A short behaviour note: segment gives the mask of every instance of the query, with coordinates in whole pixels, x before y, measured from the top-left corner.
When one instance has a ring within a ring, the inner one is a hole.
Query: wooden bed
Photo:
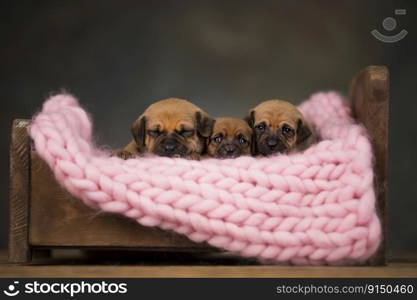
[[[41,160],[33,149],[27,131],[30,120],[16,119],[12,124],[10,155],[10,222],[9,245],[9,263],[30,263],[34,251],[62,248],[81,249],[112,249],[116,250],[125,249],[146,252],[152,251],[179,252],[184,256],[197,253],[214,253],[219,252],[205,244],[197,244],[180,235],[154,228],[143,227],[131,220],[118,215],[99,213],[87,207],[80,201],[72,197],[58,185],[47,165]],[[375,188],[377,199],[377,208],[383,225],[384,239],[378,252],[367,262],[371,265],[385,265],[386,227],[387,164],[389,92],[389,76],[387,68],[383,66],[369,66],[354,77],[350,85],[349,94],[355,118],[367,128],[373,145],[375,160]]]

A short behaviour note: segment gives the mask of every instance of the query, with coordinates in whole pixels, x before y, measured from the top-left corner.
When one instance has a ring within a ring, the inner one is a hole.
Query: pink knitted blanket
[[[87,114],[73,97],[65,94],[51,97],[44,103],[42,111],[34,117],[30,129],[36,150],[52,169],[59,183],[75,196],[91,207],[107,212],[118,213],[134,219],[143,226],[156,226],[182,234],[196,242],[206,242],[213,246],[268,262],[300,264],[350,264],[366,260],[375,252],[380,242],[381,228],[376,212],[373,186],[372,151],[364,128],[354,123],[350,115],[350,111],[339,94],[332,92],[315,94],[298,107],[321,137],[321,141],[302,153],[261,158],[247,157],[224,160],[210,159],[198,161],[175,158],[151,157],[122,160],[96,148],[92,141],[92,124]]]

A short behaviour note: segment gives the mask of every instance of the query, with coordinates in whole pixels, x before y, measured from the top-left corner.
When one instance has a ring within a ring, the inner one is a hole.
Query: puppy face
[[[168,99],[159,101],[149,106],[145,111],[132,125],[132,134],[140,152],[143,153],[149,152],[157,155],[171,157],[180,157],[198,159],[205,149],[206,141],[211,132],[214,120],[209,117],[205,112],[193,104],[185,100],[173,98]]]
[[[253,129],[254,135],[254,150],[255,154],[268,155],[275,153],[286,153],[298,150],[301,150],[313,132],[300,112],[291,104],[287,102],[278,100],[270,100],[261,103],[250,111],[247,121]]]
[[[208,154],[213,157],[220,158],[232,158],[244,155],[251,155],[252,130],[248,124],[243,120],[235,118],[220,118],[215,121],[212,134],[209,140],[208,150]]]

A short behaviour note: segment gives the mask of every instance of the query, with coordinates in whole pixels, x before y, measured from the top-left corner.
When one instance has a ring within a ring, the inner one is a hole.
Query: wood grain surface
[[[9,262],[26,262],[30,260],[31,256],[30,248],[28,244],[28,224],[29,210],[28,212],[30,194],[29,193],[30,151],[30,140],[27,132],[28,120],[18,119],[13,121],[11,133],[10,158],[10,171],[9,208],[10,216],[9,239]]]
[[[111,277],[134,277],[165,278],[176,277],[180,278],[207,277],[226,278],[230,277],[247,278],[278,278],[301,277],[353,278],[364,277],[417,277],[417,263],[392,263],[383,267],[312,267],[282,266],[131,266],[123,266],[115,265],[111,266],[95,265],[32,265],[28,266],[5,264],[0,266],[0,277]]]

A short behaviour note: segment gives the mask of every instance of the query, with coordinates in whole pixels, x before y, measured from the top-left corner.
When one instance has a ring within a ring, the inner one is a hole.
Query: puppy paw
[[[192,160],[201,160],[201,156],[202,158],[201,154],[195,153],[194,152],[190,154],[184,157],[184,158]]]
[[[134,156],[137,156],[132,153],[125,150],[118,150],[114,152],[113,151],[112,156],[116,156],[125,160],[132,158],[136,157]]]

